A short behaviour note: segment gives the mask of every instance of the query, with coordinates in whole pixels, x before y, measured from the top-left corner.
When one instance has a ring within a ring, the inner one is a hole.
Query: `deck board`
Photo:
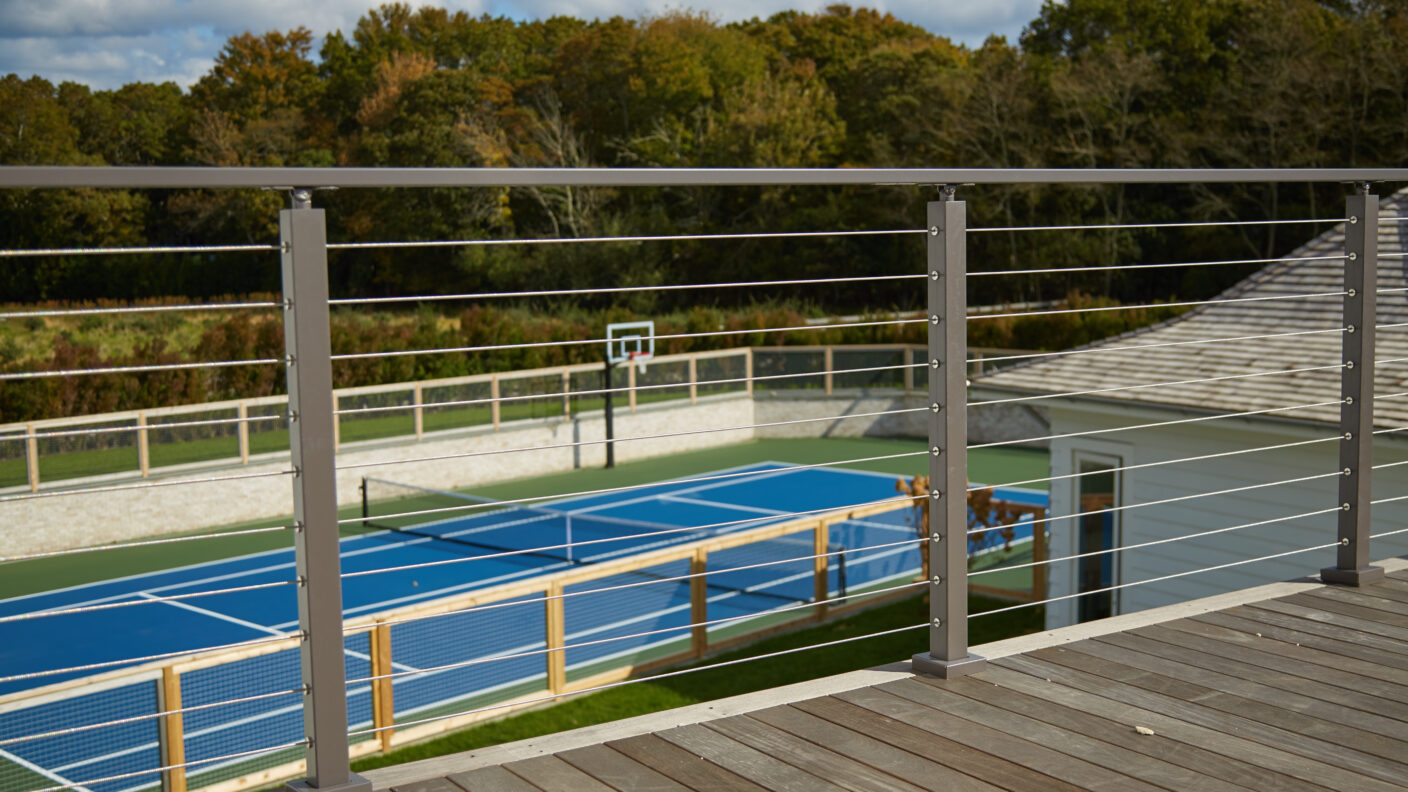
[[[543,756],[523,760],[503,765],[504,769],[523,779],[544,792],[612,792],[611,787],[600,782],[556,756]]]
[[[1289,584],[1266,588],[1261,596],[1221,599],[1209,607],[1169,609],[1099,629],[1080,628],[1000,645],[985,671],[951,680],[905,675],[902,667],[852,683],[785,697],[763,696],[753,705],[650,726],[581,733],[569,745],[532,743],[494,755],[470,752],[457,768],[442,758],[423,779],[377,786],[381,792],[606,792],[709,792],[719,790],[1028,792],[1181,792],[1190,788],[1212,792],[1408,792],[1408,569],[1398,560],[1384,582],[1357,588]]]

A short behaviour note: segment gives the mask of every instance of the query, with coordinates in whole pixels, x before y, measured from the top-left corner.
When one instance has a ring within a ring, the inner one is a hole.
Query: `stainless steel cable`
[[[821,509],[772,514],[737,520],[694,526],[687,526],[649,531],[642,533],[587,540],[583,540],[516,550],[509,550],[470,556],[342,573],[341,577],[345,579],[392,572],[396,572],[435,567],[528,554],[540,554],[558,550],[686,533],[714,530],[721,528],[789,519],[837,512],[839,508],[829,507]],[[907,501],[923,500],[923,496],[903,496],[869,502],[848,508],[854,509],[890,503],[901,503]],[[437,537],[428,535],[414,541],[434,541]],[[565,517],[577,516],[569,512],[560,512]],[[385,519],[379,516],[375,519]]]
[[[1068,392],[973,402],[968,403],[969,407],[1070,397],[1161,387],[1168,387],[1228,380],[1303,373],[1346,368],[1343,363],[1332,365],[1258,372],[1146,384],[1114,387],[1074,392]]]
[[[1000,608],[969,615],[969,619],[989,615],[1085,596],[1117,590],[1206,572],[1215,571],[1245,564],[1263,561],[1340,546],[1343,543],[1338,541],[1330,543],[1216,565],[1163,576],[1049,598],[1044,600]]]
[[[1408,322],[1402,322],[1400,323],[1396,323],[1376,325],[1376,329],[1380,330],[1387,329],[1392,329],[1408,327]]]
[[[749,288],[771,286],[786,286],[887,281],[925,278],[923,273],[899,275],[865,276],[711,283],[707,284],[665,284],[654,286],[636,286],[572,289],[537,290],[513,292],[490,292],[461,294],[366,298],[342,298],[329,300],[329,305],[360,305],[394,303],[447,301],[597,294],[609,294],[643,292],[656,292],[739,287]]]
[[[1342,470],[1330,473],[1317,474],[1296,478],[1243,486],[1221,490],[1173,497],[1154,501],[1143,502],[1063,515],[1052,515],[1021,522],[967,530],[969,536],[998,530],[1078,518],[1112,513],[1145,507],[1223,495],[1251,490],[1334,477],[1342,477],[1346,474]]]
[[[254,695],[233,699],[147,713],[99,723],[95,723],[4,739],[0,739],[0,747],[40,739],[66,736],[87,731],[134,723],[181,714],[292,695],[302,695],[306,693],[306,685],[295,689]]]
[[[1344,260],[1346,255],[1301,257],[1285,258],[1263,258],[1185,262],[1134,264],[1007,270],[968,272],[967,277],[1015,275],[1052,274],[1082,272],[1152,269],[1159,268],[1197,267],[1225,265],[1234,265],[1325,260]]]
[[[1109,224],[1081,225],[1037,226],[982,227],[966,229],[970,233],[1040,231],[1073,231],[1096,230],[1143,229],[1202,227],[1252,226],[1299,224],[1317,224],[1346,222],[1346,218],[1308,218],[1304,219],[1243,221],[1175,222],[1163,223]]]
[[[20,249],[0,249],[0,258],[9,258],[53,256],[125,255],[144,254],[256,252],[276,252],[280,250],[279,245],[265,244],[244,244],[242,245],[213,245],[153,246],[89,248],[85,247]]]
[[[1270,301],[1289,300],[1300,300],[1344,296],[1349,293],[1345,291],[1287,295],[1272,295],[1253,297],[1231,298],[1222,298],[1207,300],[1146,304],[1046,310],[972,315],[968,317],[969,321],[980,319],[1012,318],[1024,316],[1041,316],[1143,309],[1152,309]]]
[[[1372,433],[1375,435],[1396,433],[1408,430],[1408,426],[1376,430]]]
[[[740,471],[700,477],[570,492],[560,494],[501,500],[484,503],[420,510],[389,515],[380,515],[374,519],[391,519],[457,511],[468,511],[549,500],[574,498],[585,496],[655,488],[665,485],[691,484],[753,476],[762,476],[798,470],[833,467],[842,465],[928,455],[928,451],[918,451],[851,459],[833,462],[795,465],[759,470]],[[359,523],[371,518],[340,518],[338,524]]]
[[[530,605],[539,606],[546,602],[631,589],[667,583],[677,583],[695,578],[811,560],[867,550],[885,549],[927,542],[927,538],[914,537],[894,542],[857,548],[848,548],[838,551],[710,570],[703,572],[664,577],[652,577],[646,580],[547,595],[528,600],[513,600],[493,602],[421,616],[398,619],[377,620],[379,625],[393,625],[468,613],[481,613],[486,611]],[[344,632],[362,632],[365,628],[345,629]]]
[[[208,653],[242,650],[270,644],[279,643],[294,639],[302,640],[304,636],[300,631],[287,635],[194,649],[186,649],[163,653],[46,670],[5,676],[0,676],[0,683],[32,680],[52,676],[147,663]]]
[[[1380,504],[1408,500],[1408,495],[1402,495],[1398,496],[1370,500],[1372,505],[1378,505]]]
[[[46,432],[38,431],[30,433],[0,436],[0,440],[43,439],[72,436],[84,436],[113,433],[149,431],[178,428],[184,428],[286,420],[286,414],[261,416],[248,416],[243,418],[207,419],[191,421],[151,423],[141,426],[135,424],[113,427],[104,427]],[[136,420],[134,419],[116,419],[120,420]]]
[[[967,491],[971,492],[986,489],[1022,486],[1078,478],[1088,475],[1096,475],[1189,462],[1193,462],[1266,451],[1279,450],[1307,445],[1342,440],[1339,434],[1332,436],[1301,441],[1201,455],[1100,469],[1082,473],[1081,472],[991,485],[969,486]]]
[[[227,761],[233,759],[270,753],[306,746],[311,743],[307,738],[295,742],[277,746],[246,751],[209,758],[114,775],[27,791],[30,792],[62,792],[66,790],[80,790],[94,785],[167,772],[173,770]]]
[[[502,449],[494,449],[437,456],[367,462],[338,466],[337,470],[351,470],[413,463],[459,459],[534,451],[555,450],[643,440],[651,440],[694,435],[739,431],[778,426],[883,416],[928,411],[928,407],[921,407],[863,413],[856,413],[753,424],[744,426],[720,427],[609,439],[589,440]]]
[[[26,500],[135,490],[191,484],[214,483],[229,481],[296,475],[296,470],[288,470],[259,473],[241,474],[169,481],[145,481],[132,484],[57,490],[29,493],[0,497],[0,504]]]
[[[1408,533],[1408,528],[1394,530],[1371,534],[1371,539],[1378,539],[1401,534]]]
[[[275,526],[226,532],[173,537],[60,550],[0,557],[0,564],[13,562],[105,551],[154,546],[211,539],[221,539],[276,532],[297,530],[295,526]]]
[[[340,415],[477,405],[516,401],[560,399],[564,397],[579,397],[607,394],[627,394],[631,391],[648,391],[660,389],[680,389],[695,386],[700,388],[708,386],[823,376],[923,368],[929,365],[924,363],[896,365],[795,373],[686,382],[654,384],[585,390],[562,391],[490,398],[355,408],[334,410],[335,414]],[[555,376],[545,372],[544,377]]]
[[[430,248],[486,246],[553,245],[594,243],[628,243],[670,241],[709,241],[755,239],[782,239],[925,234],[926,229],[897,229],[891,230],[822,231],[816,232],[772,232],[752,233],[636,236],[497,239],[405,241],[334,243],[327,244],[328,250],[356,250],[398,248]]]
[[[64,309],[0,312],[0,320],[87,315],[102,315],[194,311],[206,311],[269,308],[283,308],[283,303],[272,301],[248,301],[244,302],[192,304],[183,305],[137,306],[96,308]]]
[[[1393,288],[1382,288],[1376,289],[1376,293],[1381,294],[1403,293],[1408,291],[1408,287],[1397,287]]]
[[[1095,430],[1058,434],[1044,437],[1025,438],[1016,440],[1007,440],[967,446],[969,450],[984,448],[1111,433],[1115,432],[1210,421],[1314,408],[1342,404],[1342,398],[1331,401],[1231,413],[1223,413],[1212,415]]]
[[[1332,333],[1344,333],[1347,328],[1339,327],[1319,330],[1298,331],[1279,333],[1155,343],[1113,347],[1093,347],[1047,352],[1037,352],[969,359],[967,363],[989,363],[1013,360],[1022,360],[1073,355],[1145,350],[1156,348],[1223,343],[1233,343],[1257,340],[1274,339]]]
[[[1404,465],[1408,465],[1408,459],[1403,461],[1388,463],[1384,463],[1371,466],[1371,470],[1376,470],[1386,468],[1390,468]]]
[[[765,659],[874,638],[927,627],[930,623],[926,621],[919,624],[839,639],[827,642],[682,669],[572,691],[568,693],[552,694],[536,698],[492,705],[463,712],[446,714],[413,721],[399,722],[395,725],[351,732],[348,737],[355,737],[379,732],[394,728],[406,728],[427,723],[506,708],[523,706],[550,701],[570,695],[577,695],[619,687],[627,685],[673,677],[695,672],[733,666],[742,663]],[[40,790],[37,792],[54,792],[51,790]]]
[[[480,658],[445,665],[395,672],[347,681],[348,686],[420,674],[428,674],[502,661],[578,649],[620,641],[682,631],[699,627],[709,627],[721,624],[773,616],[781,613],[813,609],[819,606],[876,596],[906,589],[929,585],[928,580],[920,580],[827,599],[804,602],[753,614],[744,614],[600,639],[569,644],[560,647],[528,650],[511,654]]]
[[[191,363],[158,364],[80,369],[0,373],[0,381],[12,381],[47,378],[88,375],[148,373],[162,371],[167,371],[232,367],[250,365],[284,364],[286,360],[273,358],[227,361],[207,361]]]
[[[1249,528],[1256,527],[1342,511],[1342,507],[1328,507],[1322,509],[1284,517],[1275,518],[1189,534],[1144,542],[1037,561],[1001,566],[968,573],[969,578],[992,573],[1076,560],[1193,539]]]
[[[137,593],[140,599],[81,606],[43,611],[37,611],[5,616],[0,616],[0,624],[37,619],[45,617],[93,612],[149,604],[176,602],[203,597],[268,589],[300,584],[301,580],[292,580],[249,585],[206,591],[164,596],[148,595],[142,592]]]
[[[573,339],[554,341],[415,350],[355,353],[332,355],[331,360],[351,360],[373,358],[398,357],[433,354],[467,353],[519,349],[601,344],[608,343],[608,338],[593,339]],[[640,341],[651,340],[662,340],[807,331],[864,327],[889,326],[922,323],[930,320],[920,319],[888,320],[795,326],[788,327],[714,331],[692,333],[658,334],[640,337]]]

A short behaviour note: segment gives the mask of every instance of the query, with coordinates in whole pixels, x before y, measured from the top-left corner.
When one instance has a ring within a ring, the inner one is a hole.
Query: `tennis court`
[[[840,509],[895,498],[894,475],[769,462],[643,487],[529,505],[513,505],[373,480],[366,482],[367,516],[382,529],[342,540],[344,614],[349,620],[479,589],[785,521],[800,512]],[[160,672],[20,701],[13,695],[93,672],[24,677],[47,669],[72,668],[298,634],[291,548],[0,601],[0,679],[0,751],[0,789],[18,776],[57,786],[159,767]],[[491,703],[544,688],[547,619],[541,592],[480,608],[391,625],[397,724]],[[566,671],[570,679],[671,654],[689,641],[691,621],[690,562],[684,559],[564,587]],[[190,763],[303,738],[299,652],[289,649],[181,674],[185,761]],[[747,544],[708,555],[707,614],[711,639],[745,632],[815,597],[814,538],[803,533]],[[829,529],[828,596],[842,597],[912,576],[920,568],[911,509],[833,524]],[[364,632],[346,636],[350,720],[354,734],[372,722],[371,638]],[[291,748],[286,756],[190,767],[193,789],[272,765],[301,753]],[[148,774],[89,786],[92,792],[119,792],[154,787],[158,779]],[[33,614],[151,599],[157,603],[37,616]],[[171,601],[172,596],[247,587],[236,592]],[[81,726],[125,718],[131,722],[85,730]],[[999,497],[1028,498],[1045,494],[999,492]]]

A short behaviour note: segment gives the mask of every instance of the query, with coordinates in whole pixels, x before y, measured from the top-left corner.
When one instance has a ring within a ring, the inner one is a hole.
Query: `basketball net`
[[[628,366],[632,364],[636,365],[639,374],[645,374],[647,369],[647,365],[652,356],[647,353],[640,351],[632,351],[628,353]]]

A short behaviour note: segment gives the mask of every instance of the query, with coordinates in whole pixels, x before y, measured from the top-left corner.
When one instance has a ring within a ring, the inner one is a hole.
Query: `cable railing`
[[[168,643],[134,642],[117,656],[62,654],[0,672],[0,786],[9,791],[237,790],[306,774],[316,787],[356,784],[348,762],[508,712],[585,694],[915,632],[915,671],[955,677],[984,667],[968,646],[968,620],[1024,610],[1049,628],[1156,606],[1195,589],[1304,574],[1316,552],[1327,582],[1370,575],[1370,541],[1389,549],[1408,528],[1392,509],[1406,461],[1373,458],[1374,448],[1400,449],[1408,414],[1395,364],[1408,358],[1402,272],[1372,266],[1379,251],[1377,197],[1357,188],[1341,217],[967,228],[967,204],[945,187],[919,228],[326,243],[328,220],[301,188],[281,218],[278,245],[0,251],[6,257],[280,251],[284,278],[282,299],[5,312],[0,319],[280,309],[287,349],[282,357],[190,363],[150,362],[0,373],[13,382],[280,365],[294,394],[0,425],[0,507],[43,516],[76,509],[85,526],[0,555],[17,570],[78,564],[92,582],[0,601],[0,638],[106,620],[131,635],[144,622]],[[503,290],[490,283],[447,293],[329,299],[326,262],[337,251],[628,244],[921,236],[925,257],[910,269],[710,282]],[[477,338],[398,349],[330,347],[329,311],[459,302],[566,299],[868,285],[914,288],[906,308],[706,330],[664,322],[590,328],[561,339]],[[968,249],[967,233],[1170,230],[1304,225],[1316,238],[1285,256],[1168,261],[1110,258],[1080,264],[994,269]],[[1085,306],[1039,302],[972,309],[967,277],[1033,278],[1269,265],[1219,297]],[[967,324],[1139,313],[1161,320],[1110,339],[1059,348],[984,350],[967,346]],[[558,365],[334,389],[330,369],[381,358],[464,357],[471,372],[496,353],[543,353]],[[722,661],[711,657],[767,635],[845,616],[928,593],[928,620]],[[666,184],[683,173],[486,171],[472,178],[587,179],[589,184]],[[771,455],[788,437],[818,442],[822,456]],[[80,454],[131,461],[75,475]],[[968,592],[1007,602],[969,615]],[[784,174],[722,172],[708,178],[772,180]],[[1079,175],[1035,172],[1007,176],[1080,181]],[[815,338],[874,338],[877,343],[823,344]],[[328,186],[365,172],[326,172]],[[892,171],[843,177],[895,180]],[[62,761],[37,748],[63,744]]]

